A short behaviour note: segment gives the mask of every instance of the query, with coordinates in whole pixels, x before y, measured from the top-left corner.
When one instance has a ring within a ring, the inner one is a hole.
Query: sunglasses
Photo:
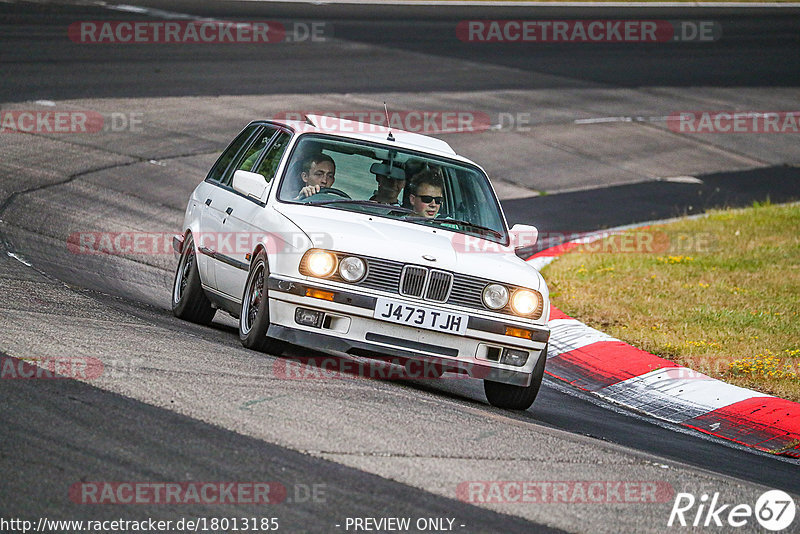
[[[443,196],[418,195],[416,195],[424,204],[429,204],[434,201],[437,205],[441,205],[443,201]]]

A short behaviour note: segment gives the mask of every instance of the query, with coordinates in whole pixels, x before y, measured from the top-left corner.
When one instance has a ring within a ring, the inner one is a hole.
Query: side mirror
[[[242,170],[236,170],[233,176],[233,189],[238,192],[250,197],[261,200],[263,198],[267,185],[265,178],[260,174]]]
[[[511,242],[512,247],[516,250],[520,249],[533,247],[536,243],[538,238],[538,230],[535,226],[519,224],[515,224],[510,230]]]

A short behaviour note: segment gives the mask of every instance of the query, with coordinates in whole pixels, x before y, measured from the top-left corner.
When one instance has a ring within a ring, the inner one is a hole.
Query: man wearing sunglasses
[[[410,185],[410,189],[409,200],[411,204],[411,208],[415,215],[427,218],[435,218],[440,210],[443,200],[443,194],[444,184],[441,176],[433,173],[429,170],[425,169],[412,177]]]

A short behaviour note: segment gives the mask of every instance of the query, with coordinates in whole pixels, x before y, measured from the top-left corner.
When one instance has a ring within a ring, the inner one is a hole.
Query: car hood
[[[331,208],[302,205],[283,204],[275,208],[300,228],[318,248],[427,266],[540,290],[544,283],[538,271],[529,264],[515,255],[512,249],[476,237],[458,233],[445,228],[434,228],[429,226]],[[431,261],[424,257],[435,258]]]

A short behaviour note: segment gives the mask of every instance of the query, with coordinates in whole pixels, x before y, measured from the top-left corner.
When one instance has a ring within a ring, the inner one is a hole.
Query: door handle
[[[229,216],[232,213],[233,209],[232,207],[228,207],[226,210],[226,212]]]
[[[206,207],[207,206],[210,206],[212,202],[212,200],[211,198],[207,198],[205,202]]]

